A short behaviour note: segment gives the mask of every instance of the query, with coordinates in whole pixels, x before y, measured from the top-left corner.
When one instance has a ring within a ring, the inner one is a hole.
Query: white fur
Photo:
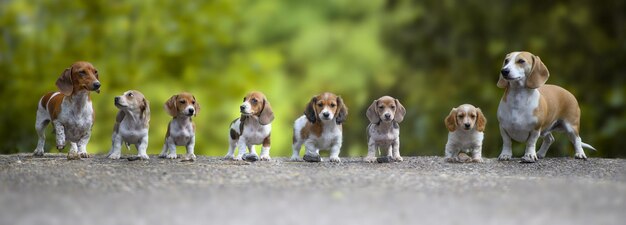
[[[293,161],[299,161],[301,157],[299,157],[301,146],[305,145],[306,154],[316,156],[314,155],[319,155],[319,150],[330,149],[330,162],[341,162],[339,155],[342,143],[342,131],[339,124],[338,126],[333,118],[334,117],[333,113],[330,113],[329,119],[319,120],[322,124],[323,129],[320,136],[317,136],[311,132],[307,139],[302,139],[300,134],[302,129],[303,129],[308,121],[304,115],[297,119],[294,124],[294,133],[296,141],[292,146],[293,152],[291,159]],[[319,118],[324,118],[322,114],[326,108],[319,113]]]
[[[55,120],[51,121],[54,127],[56,138],[57,148],[62,150],[68,140],[70,143],[70,149],[68,155],[80,155],[80,157],[88,157],[86,146],[89,141],[93,124],[93,112],[92,103],[89,99],[89,91],[76,91],[72,96],[64,96],[61,105],[61,111]],[[46,103],[47,109],[45,109],[40,105],[43,98],[38,102],[38,107],[36,121],[36,128],[39,138],[37,147],[34,152],[34,155],[43,155],[44,151],[45,137],[45,128],[51,119],[48,109],[50,108],[49,101]],[[57,95],[62,94],[56,91],[49,99]]]
[[[484,136],[484,133],[479,131],[475,127],[470,130],[461,129],[457,129],[453,132],[449,132],[448,136],[448,140],[446,144],[445,151],[445,157],[446,161],[456,162],[459,161],[458,156],[460,152],[469,153],[475,162],[482,162],[482,158],[481,154],[482,150],[482,144]]]
[[[179,114],[178,116],[173,118],[173,119],[169,124],[169,134],[166,138],[162,151],[159,156],[160,158],[177,159],[176,146],[186,146],[187,154],[185,158],[195,160],[196,158],[194,153],[195,139],[195,133],[191,117],[183,114]],[[187,111],[189,107],[185,109]],[[198,109],[193,109],[196,111]]]
[[[260,124],[257,116],[249,116],[244,122],[243,131],[243,135],[240,131],[241,118],[239,118],[232,123],[230,129],[234,130],[239,136],[238,141],[229,136],[229,149],[225,159],[241,160],[246,151],[245,152],[247,146],[250,154],[257,155],[254,145],[258,145],[263,143],[264,139],[270,135],[271,129],[271,124],[263,125]],[[266,161],[271,159],[270,154],[269,156],[270,147],[262,147],[260,159]],[[234,158],[234,153],[236,146],[238,149],[238,155]],[[249,109],[249,103],[245,102],[248,106],[247,108]],[[244,112],[249,113],[249,111]]]
[[[388,121],[381,120],[379,124],[369,124],[367,128],[368,134],[368,155],[364,160],[367,162],[376,162],[376,152],[379,147],[383,151],[382,156],[383,153],[397,161],[402,161],[403,159],[400,155],[399,150],[400,140],[399,135],[400,131],[399,126],[394,120]],[[389,112],[385,111],[384,116],[385,113],[389,113],[393,116],[393,112]],[[394,122],[396,124],[394,127]]]
[[[120,123],[117,131],[114,130],[112,137],[112,147],[107,157],[111,159],[119,159],[121,156],[121,147],[123,142],[129,145],[134,144],[138,151],[138,157],[142,159],[150,159],[146,152],[149,139],[148,140],[149,127],[145,120],[141,118],[141,109],[135,107],[133,108],[124,109],[125,115],[123,119]]]

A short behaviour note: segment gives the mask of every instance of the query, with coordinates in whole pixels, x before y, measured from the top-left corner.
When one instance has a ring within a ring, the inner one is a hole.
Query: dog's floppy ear
[[[447,128],[451,133],[457,129],[457,125],[456,116],[457,118],[456,108],[453,108],[450,112],[450,113],[446,118],[444,121]]]
[[[317,97],[313,97],[307,106],[304,112],[304,113],[306,117],[311,123],[315,123],[317,119],[317,113],[315,109],[315,105],[317,101]]]
[[[394,120],[398,123],[402,122],[406,113],[406,110],[404,106],[400,103],[398,99],[395,99],[396,107],[394,118]]]
[[[485,129],[487,121],[484,115],[480,109],[481,108],[476,108],[477,112],[477,116],[476,127],[477,131],[483,132]]]
[[[151,114],[149,105],[149,101],[144,98],[143,98],[142,102],[140,106],[141,112],[141,117],[146,125],[147,124],[148,124],[150,120],[150,114]]]
[[[336,122],[336,124],[342,124],[347,118],[348,110],[343,101],[341,97],[338,96],[337,99],[337,103],[338,107],[337,114],[335,118]]]
[[[125,112],[121,110],[119,110],[116,116],[116,120],[114,121],[116,121],[114,125],[114,132],[116,132],[116,134],[119,130],[120,123],[122,122],[125,116]]]
[[[164,105],[164,107],[167,113],[173,117],[175,117],[178,115],[178,111],[176,105],[177,104],[176,101],[178,95],[173,95],[173,96],[169,98],[169,99]]]
[[[499,79],[497,83],[497,87],[502,88],[507,88],[509,86],[509,82],[503,78],[501,74],[499,75]]]
[[[377,111],[377,106],[378,100],[374,100],[373,102],[368,108],[366,112],[366,115],[370,122],[370,123],[374,124],[378,124],[380,122],[380,118]]]
[[[72,68],[70,67],[71,68],[66,68],[59,78],[57,79],[56,84],[57,87],[63,95],[68,96],[70,96],[73,92],[73,83],[71,77]]]
[[[195,97],[195,96],[192,95],[192,96],[194,103],[193,103],[195,111],[194,109],[194,118],[197,115],[201,108],[198,102]]]
[[[259,119],[259,123],[262,125],[266,125],[271,123],[274,119],[274,114],[271,107],[270,103],[264,97],[263,102],[263,108],[260,114]]]
[[[538,88],[542,85],[545,84],[548,79],[549,75],[549,71],[539,57],[534,55],[532,56],[533,60],[533,65],[529,75],[528,76],[526,82],[526,87],[529,88],[534,89]]]

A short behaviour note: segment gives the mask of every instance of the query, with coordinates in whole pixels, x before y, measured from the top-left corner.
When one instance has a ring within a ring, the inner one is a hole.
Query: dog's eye
[[[259,101],[256,99],[252,99],[252,103],[255,104]]]
[[[471,115],[471,117],[472,119],[476,117],[476,115]]]
[[[465,116],[461,115],[458,115],[459,118],[463,118]]]
[[[322,103],[318,103],[317,106],[319,107],[323,107],[323,104]]]
[[[395,106],[393,105],[389,107],[392,109],[395,109]]]
[[[185,104],[187,102],[185,100],[181,100],[179,101],[181,104]]]
[[[526,63],[525,62],[525,60],[521,59],[520,59],[516,62],[520,64]]]
[[[85,76],[87,74],[83,71],[79,71],[79,75],[81,76]]]
[[[382,106],[377,107],[382,110],[383,109],[385,108]]]
[[[98,72],[97,69],[96,71],[95,69],[94,72],[97,76]]]
[[[330,104],[331,108],[337,107],[336,106],[336,104],[334,103],[332,103]]]
[[[192,104],[195,104],[196,102],[197,101],[192,101]]]
[[[132,93],[128,93],[127,96],[129,97],[133,97],[135,95]]]

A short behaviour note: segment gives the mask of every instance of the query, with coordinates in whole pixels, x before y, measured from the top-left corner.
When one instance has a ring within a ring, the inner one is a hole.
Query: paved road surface
[[[0,224],[149,224],[399,224],[626,224],[626,159],[592,159],[585,161],[563,158],[544,159],[534,164],[521,164],[516,161],[502,162],[489,158],[483,164],[456,164],[444,163],[441,157],[406,157],[403,163],[373,164],[363,163],[360,158],[344,158],[342,164],[290,162],[285,158],[276,158],[269,162],[252,163],[224,161],[215,157],[200,157],[194,163],[152,158],[148,161],[109,160],[100,155],[79,161],[67,161],[63,154],[48,154],[41,158],[33,158],[26,154],[14,155],[0,155]]]

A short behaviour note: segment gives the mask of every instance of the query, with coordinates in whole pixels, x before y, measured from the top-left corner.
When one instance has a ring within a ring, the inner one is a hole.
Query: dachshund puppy
[[[332,93],[326,92],[312,98],[306,108],[303,116],[299,117],[294,124],[292,161],[300,161],[299,154],[302,145],[304,144],[306,151],[303,160],[310,162],[318,162],[322,161],[318,151],[321,149],[330,149],[330,162],[341,162],[339,155],[342,142],[342,124],[346,119],[348,113],[348,109],[344,104],[342,98]]]
[[[512,156],[512,140],[526,143],[526,147],[522,162],[532,163],[545,156],[549,147],[554,141],[551,131],[566,132],[575,150],[575,159],[587,159],[583,148],[595,150],[591,145],[582,142],[579,134],[580,124],[580,109],[576,98],[568,91],[558,86],[552,85],[544,85],[550,75],[548,70],[539,57],[527,52],[512,52],[505,57],[497,86],[505,89],[504,94],[500,101],[497,114],[504,146],[498,160],[509,160]],[[540,150],[536,152],[535,145],[540,136],[543,140]]]
[[[368,144],[368,154],[364,161],[369,162],[376,162],[376,152],[379,148],[386,152],[386,156],[395,161],[402,161],[403,159],[400,155],[399,147],[400,145],[399,135],[400,131],[399,123],[403,121],[406,111],[402,104],[395,98],[388,96],[383,96],[373,102],[367,110],[366,115],[370,122],[367,128]]]
[[[149,159],[149,156],[145,153],[148,145],[148,136],[150,116],[150,109],[148,101],[141,92],[134,90],[125,91],[122,96],[116,96],[114,99],[114,104],[119,110],[117,114],[112,137],[112,147],[107,157],[111,159],[119,159],[121,155],[121,149],[122,143],[126,144],[128,149],[132,143],[136,146],[138,153],[137,157],[140,159]]]
[[[225,157],[227,159],[242,160],[242,157],[249,161],[257,161],[258,157],[254,145],[263,144],[260,159],[263,161],[268,161],[271,159],[270,154],[270,145],[271,123],[274,119],[274,114],[269,102],[263,93],[259,92],[250,92],[243,100],[240,110],[241,116],[233,121],[230,126],[229,150]],[[239,151],[237,156],[234,158],[234,151],[236,146],[238,146]],[[244,155],[247,146],[250,154]]]
[[[483,132],[487,121],[481,110],[469,104],[464,104],[456,108],[453,108],[444,121],[446,126],[449,130],[448,139],[445,150],[445,161],[450,162],[464,162],[468,161],[473,162],[483,162],[481,154],[482,154],[482,145],[484,134]],[[471,160],[466,157],[462,157],[458,154],[465,156],[465,153],[471,153]]]
[[[200,106],[193,95],[189,93],[184,92],[177,95],[172,96],[164,105],[166,111],[173,117],[172,121],[168,124],[168,128],[166,133],[165,142],[162,151],[159,156],[160,158],[177,159],[176,146],[186,146],[187,151],[186,160],[194,161],[196,157],[194,153],[195,137],[195,125],[192,121],[192,117],[197,115],[198,111],[200,110]]]
[[[98,72],[94,66],[88,62],[79,61],[72,64],[70,68],[65,69],[55,83],[59,91],[46,94],[39,100],[35,127],[39,138],[38,143],[33,156],[44,156],[45,134],[45,129],[50,122],[52,122],[56,136],[56,147],[60,150],[64,148],[69,141],[70,145],[70,149],[67,156],[68,159],[77,159],[90,157],[86,150],[86,147],[90,139],[91,131],[95,118],[95,116],[90,95],[91,90],[99,93],[101,85],[99,78]]]

